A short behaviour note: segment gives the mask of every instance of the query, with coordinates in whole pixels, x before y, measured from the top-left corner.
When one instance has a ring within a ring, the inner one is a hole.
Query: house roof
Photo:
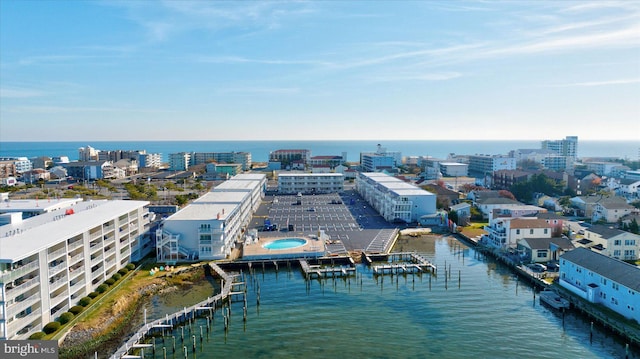
[[[522,203],[518,202],[518,201],[503,197],[495,197],[491,198],[479,198],[475,201],[480,205],[503,205],[507,204],[512,205],[522,205]]]
[[[511,220],[510,228],[513,229],[539,228],[548,228],[551,226],[545,220],[539,219],[527,219],[515,218]]]
[[[623,178],[624,179],[620,179],[620,184],[623,185],[632,185],[636,183],[640,182],[640,180],[639,179],[635,179]]]
[[[597,234],[601,236],[602,238],[607,239],[612,238],[621,234],[624,234],[625,232],[619,229],[614,228],[609,226],[601,225],[593,225],[584,231],[589,232]]]
[[[566,218],[553,212],[541,212],[543,213],[539,213],[535,216],[539,219],[544,219],[548,220],[549,219],[563,220]]]
[[[470,204],[466,203],[462,202],[464,203],[455,204],[457,205],[453,205],[449,208],[453,211],[456,211],[469,208],[472,206]]]
[[[602,200],[598,202],[599,205],[607,209],[633,209],[634,207],[628,204],[624,198],[615,196],[617,197],[606,197],[602,199]]]
[[[552,238],[527,238],[520,240],[528,244],[529,248],[537,250],[542,249],[549,249],[552,243],[564,250],[570,250],[574,248],[574,246],[568,238],[558,237],[554,237]]]
[[[640,292],[640,268],[627,263],[592,251],[586,248],[577,248],[562,255],[561,259],[567,260],[588,270],[594,272],[615,282],[636,291]]]

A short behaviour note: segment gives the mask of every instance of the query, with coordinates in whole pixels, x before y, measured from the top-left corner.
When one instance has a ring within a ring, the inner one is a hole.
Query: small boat
[[[570,308],[570,304],[568,300],[559,296],[556,292],[549,290],[545,290],[540,292],[540,301],[548,305],[557,310]]]

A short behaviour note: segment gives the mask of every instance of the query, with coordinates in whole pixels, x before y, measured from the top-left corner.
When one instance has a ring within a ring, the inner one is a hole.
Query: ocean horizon
[[[0,157],[24,157],[31,158],[43,156],[66,156],[73,161],[78,160],[78,148],[89,146],[102,151],[113,150],[144,150],[148,153],[161,153],[164,161],[168,161],[168,154],[180,152],[251,152],[253,162],[267,162],[270,152],[280,149],[307,149],[311,151],[312,156],[323,155],[340,155],[345,151],[349,162],[358,162],[360,152],[374,152],[379,144],[389,151],[401,152],[403,157],[410,156],[428,156],[445,159],[451,153],[463,155],[479,154],[496,155],[507,155],[510,151],[520,149],[535,149],[541,147],[541,140],[480,140],[472,141],[450,140],[337,140],[323,141],[319,140],[309,141],[284,140],[210,141],[195,140],[193,141],[9,141],[0,142]],[[578,157],[609,157],[633,160],[638,160],[640,156],[640,141],[592,141],[584,140],[578,142]]]

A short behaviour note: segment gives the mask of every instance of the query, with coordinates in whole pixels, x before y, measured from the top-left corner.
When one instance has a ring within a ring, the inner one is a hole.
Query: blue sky
[[[497,1],[183,1],[37,1],[1,0],[0,5],[0,141],[165,140],[448,139],[556,139],[575,134],[582,140],[640,140],[640,1]]]

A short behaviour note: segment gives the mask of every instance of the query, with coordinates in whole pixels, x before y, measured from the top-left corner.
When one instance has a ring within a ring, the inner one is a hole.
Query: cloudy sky
[[[554,139],[576,134],[582,140],[640,140],[640,1],[293,1],[37,1],[1,0],[0,5],[0,141],[131,140],[376,139]]]

